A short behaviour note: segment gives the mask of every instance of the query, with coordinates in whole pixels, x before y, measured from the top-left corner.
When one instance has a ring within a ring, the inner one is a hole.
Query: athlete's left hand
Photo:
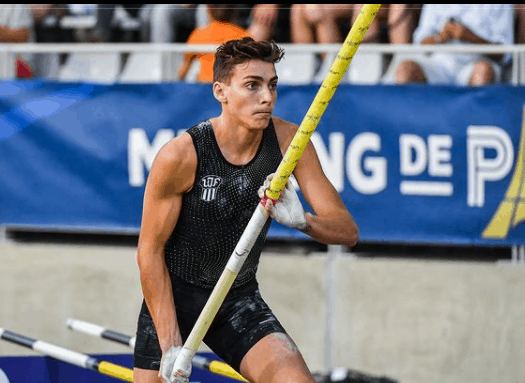
[[[191,374],[191,362],[189,368],[182,370],[173,371],[176,360],[179,354],[182,349],[182,346],[177,346],[179,347],[172,346],[167,352],[163,354],[161,361],[159,372],[159,376],[163,383],[189,383],[189,377]]]
[[[272,199],[267,199],[265,208],[276,221],[284,225],[301,230],[305,229],[307,225],[305,213],[296,191],[289,181],[281,193],[277,202],[274,206]],[[263,184],[258,191],[259,198],[263,198],[265,192],[270,186],[271,181],[275,175],[273,172],[272,174],[268,175]]]

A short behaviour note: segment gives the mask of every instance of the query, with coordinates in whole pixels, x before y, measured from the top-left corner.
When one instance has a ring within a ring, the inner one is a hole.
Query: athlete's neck
[[[230,124],[222,114],[220,117],[210,119],[216,140],[223,155],[230,163],[237,165],[243,165],[249,163],[256,154],[263,136],[263,130],[255,129],[249,129],[241,125],[233,123]]]

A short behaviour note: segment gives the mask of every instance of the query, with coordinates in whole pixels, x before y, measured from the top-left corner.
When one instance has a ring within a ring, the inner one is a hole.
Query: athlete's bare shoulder
[[[197,164],[197,154],[191,136],[186,132],[171,140],[162,147],[157,154],[153,163],[151,173],[156,173],[155,177],[160,177],[162,183],[171,184],[175,188],[174,192],[181,193],[189,191],[193,185]]]
[[[278,117],[273,116],[272,119],[281,150],[283,153],[285,152],[296,133],[298,128],[299,127],[295,124]]]

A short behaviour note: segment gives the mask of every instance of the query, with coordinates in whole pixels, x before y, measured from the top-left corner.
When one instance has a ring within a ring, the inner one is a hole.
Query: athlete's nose
[[[272,100],[272,95],[271,90],[267,87],[265,86],[261,88],[261,94],[262,102],[270,103]]]

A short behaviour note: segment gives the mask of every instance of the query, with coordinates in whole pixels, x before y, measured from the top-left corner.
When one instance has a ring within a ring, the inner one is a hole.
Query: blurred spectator
[[[0,41],[6,43],[26,43],[35,41],[35,36],[33,19],[31,9],[26,4],[4,4],[0,6]],[[0,65],[3,69],[2,77],[7,76],[11,76],[14,72],[17,77],[27,78],[32,77],[33,58],[34,54],[23,54],[17,55],[0,53]]]
[[[293,4],[291,11],[291,37],[293,43],[339,43],[343,41],[358,16],[363,4]],[[412,35],[416,25],[419,9],[419,5],[401,4],[384,4],[379,10],[362,42],[405,44],[410,43]]]
[[[65,13],[65,5],[61,4],[29,4],[32,11],[35,25],[36,39],[36,43],[62,43],[69,42],[70,38],[66,37],[66,31],[60,27],[60,19]],[[34,56],[34,64],[33,73],[35,77],[57,78],[60,65],[59,53],[36,53]]]
[[[249,35],[245,29],[241,28],[235,24],[237,17],[238,9],[236,4],[207,4],[208,16],[210,21],[208,25],[196,29],[190,36],[187,42],[189,44],[220,44],[229,40],[236,39],[240,39]],[[179,70],[179,80],[185,80],[192,63],[197,58],[200,63],[200,72],[197,78],[198,82],[205,82],[209,83],[213,81],[213,71],[214,53],[201,54],[197,53],[188,53],[184,55],[184,60]]]
[[[511,45],[513,41],[514,6],[507,4],[453,5],[424,4],[418,27],[414,33],[414,44],[500,44]],[[434,53],[430,55],[399,55],[392,65],[396,83],[422,83],[427,82],[432,84],[479,85],[500,81],[502,68],[501,55],[464,54],[448,53]]]
[[[363,40],[364,43],[378,43],[407,44],[412,43],[412,37],[417,25],[421,10],[421,4],[383,4],[380,9]],[[359,11],[364,4],[358,4],[354,10],[352,17],[352,26],[357,18]]]
[[[324,43],[328,44],[340,43],[344,40],[358,16],[363,4],[293,4],[290,15],[291,25],[291,39],[293,43]],[[411,36],[416,26],[419,15],[419,5],[401,4],[383,4],[369,27],[362,42],[368,43],[383,43],[406,44],[411,43]],[[326,53],[320,53],[316,55],[316,74],[322,67]],[[391,55],[387,55],[381,58],[382,66],[391,59]]]
[[[93,42],[101,42],[105,43],[110,42],[145,42],[149,41],[149,28],[152,6],[143,4],[97,4],[95,12],[96,16],[96,24],[88,37],[88,41]],[[125,10],[124,17],[129,17],[140,24],[139,31],[139,37],[124,37],[117,35],[114,25],[114,21],[117,10],[117,6],[121,6]]]
[[[65,13],[65,18],[61,21],[61,25],[68,34],[69,42],[82,42],[82,43],[90,41],[92,29],[89,25],[96,21],[96,10],[98,6],[97,4],[66,4],[64,9]],[[94,41],[98,42],[101,40],[95,37]]]
[[[287,37],[283,36],[288,32],[282,25],[278,25],[278,21],[282,21],[282,24],[289,24],[289,21],[285,19],[285,11],[282,4],[237,4],[237,16],[233,23],[246,30],[252,38],[258,41],[263,40],[269,41],[276,38],[281,40]],[[208,22],[206,15],[206,22]],[[198,10],[200,10],[200,4]]]
[[[153,5],[150,23],[150,41],[156,43],[184,43],[197,25],[197,10],[198,4],[156,4]]]
[[[523,4],[516,4],[515,7],[515,19],[516,23],[515,30],[515,43],[518,44],[525,44],[525,5]]]
[[[341,21],[351,19],[354,9],[354,5],[348,4],[293,4],[290,12],[291,34],[292,43],[301,43],[305,44],[318,43],[338,43],[343,41],[341,30]]]
[[[67,6],[69,10],[70,13],[74,15],[89,15],[94,14],[97,4],[68,4]]]
[[[251,10],[250,21],[247,30],[249,34],[254,40],[259,41],[265,40],[268,41],[275,37],[274,36],[279,14],[279,4],[255,4]]]
[[[60,27],[59,22],[60,18],[65,14],[65,4],[28,4],[32,11],[35,26],[36,38],[36,43],[43,43],[52,42],[50,43],[66,42],[65,31]]]

